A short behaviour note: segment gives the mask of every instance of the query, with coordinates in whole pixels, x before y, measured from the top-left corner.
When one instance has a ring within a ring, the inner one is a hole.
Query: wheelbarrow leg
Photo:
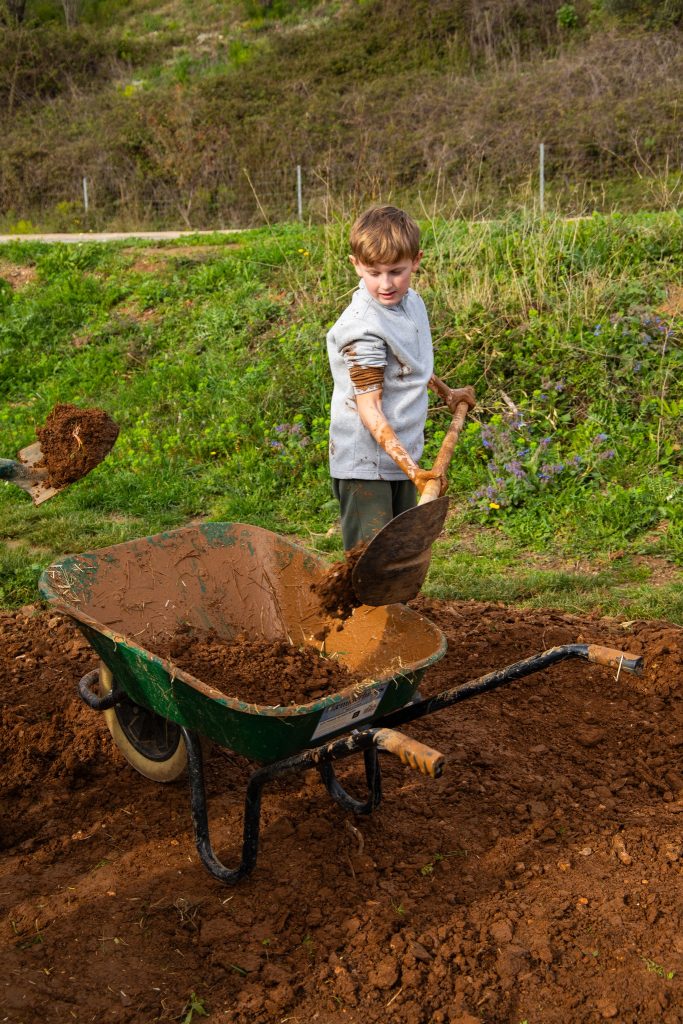
[[[345,810],[350,811],[357,815],[368,815],[380,804],[382,796],[380,765],[376,747],[374,746],[364,751],[365,771],[369,794],[368,799],[364,802],[356,799],[344,790],[338,780],[332,763],[328,762],[317,766],[324,785],[332,799]]]
[[[245,800],[243,832],[242,861],[236,869],[229,869],[219,861],[214,852],[210,841],[201,744],[198,734],[181,727],[187,750],[191,808],[196,847],[201,861],[210,874],[223,883],[234,884],[252,871],[256,863],[258,848],[262,789],[268,778],[263,772],[256,772],[249,780]]]

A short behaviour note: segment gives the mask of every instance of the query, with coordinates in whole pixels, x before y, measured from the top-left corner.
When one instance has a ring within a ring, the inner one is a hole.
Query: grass
[[[29,443],[55,402],[103,406],[121,426],[120,438],[107,460],[87,477],[37,508],[11,483],[0,487],[0,606],[10,608],[35,601],[40,569],[67,552],[90,550],[199,520],[244,521],[299,538],[309,546],[338,557],[341,549],[327,469],[327,421],[331,386],[324,345],[325,332],[348,300],[354,282],[345,257],[348,220],[338,213],[320,227],[290,225],[150,247],[148,243],[53,245],[17,243],[0,247],[0,424],[5,458]],[[435,597],[492,600],[683,622],[679,568],[683,562],[681,442],[683,361],[676,287],[683,271],[683,223],[675,212],[566,221],[520,213],[498,222],[471,223],[424,216],[425,258],[419,284],[431,314],[438,374],[452,384],[474,383],[480,403],[461,437],[450,474],[454,508],[444,538],[437,544],[426,591]],[[434,457],[449,418],[437,404],[428,421],[425,463]]]

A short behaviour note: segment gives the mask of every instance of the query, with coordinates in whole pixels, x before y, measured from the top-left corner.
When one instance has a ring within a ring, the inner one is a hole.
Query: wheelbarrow
[[[327,568],[321,558],[290,540],[258,527],[229,523],[207,523],[64,558],[44,571],[38,587],[53,609],[71,618],[98,655],[101,664],[78,681],[79,695],[90,708],[103,712],[115,742],[132,766],[153,781],[170,782],[188,771],[195,842],[200,860],[215,879],[233,884],[254,870],[258,854],[261,796],[267,782],[283,776],[316,768],[330,797],[344,809],[366,816],[379,805],[382,795],[379,752],[395,755],[405,764],[437,779],[445,763],[444,755],[398,731],[398,727],[574,657],[639,673],[642,659],[628,653],[588,644],[559,646],[424,700],[417,689],[424,672],[444,655],[447,644],[441,631],[425,617],[404,605],[362,606],[332,630],[311,587]],[[301,705],[266,706],[249,703],[249,694],[231,695],[230,679],[222,692],[152,652],[160,637],[174,634],[180,624],[211,631],[228,640],[245,633],[250,639],[288,639],[292,644],[320,647],[320,628],[326,627],[325,651],[364,681]],[[257,762],[246,786],[241,861],[234,869],[223,865],[212,848],[203,769],[203,747],[208,740]],[[362,752],[368,793],[359,800],[343,789],[335,773],[335,762]]]

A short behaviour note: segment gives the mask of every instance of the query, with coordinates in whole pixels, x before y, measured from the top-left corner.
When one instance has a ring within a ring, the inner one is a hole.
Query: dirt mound
[[[43,459],[39,465],[47,469],[47,484],[54,487],[60,487],[75,481],[84,476],[103,460],[115,443],[119,430],[117,424],[102,410],[94,407],[82,408],[69,404],[58,404],[50,412],[44,425],[36,430],[41,447]]]
[[[449,651],[426,674],[419,689],[428,696],[556,645],[581,641],[628,650],[646,659],[642,678],[574,660],[406,727],[409,734],[446,754],[444,777],[431,781],[383,755],[383,802],[369,818],[353,818],[328,799],[315,772],[269,785],[264,792],[259,860],[252,878],[232,889],[219,885],[202,869],[193,843],[187,785],[154,785],[131,770],[110,740],[102,717],[81,704],[74,684],[97,661],[93,652],[65,620],[50,613],[0,614],[0,792],[4,849],[0,861],[0,947],[5,981],[2,1017],[14,1024],[110,1021],[114,1024],[143,1024],[201,1018],[198,1006],[219,1024],[272,1024],[286,1018],[328,1024],[581,1024],[680,1024],[683,1019],[683,714],[681,709],[683,630],[668,623],[618,621],[468,602],[419,601],[414,606],[445,630]],[[221,860],[233,866],[240,856],[244,788],[253,765],[227,751],[215,749],[206,766],[212,838]],[[359,797],[365,790],[362,758],[341,763],[340,781]]]
[[[196,677],[228,695],[255,704],[272,706],[294,704],[304,704],[328,694],[337,692],[362,680],[339,663],[324,657],[311,647],[296,647],[285,641],[251,640],[242,634],[230,642],[212,632],[201,632],[186,628],[177,632],[164,648],[154,651]]]

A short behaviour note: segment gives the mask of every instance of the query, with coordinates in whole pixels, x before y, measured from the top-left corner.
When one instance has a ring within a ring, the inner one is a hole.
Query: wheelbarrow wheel
[[[127,699],[104,712],[104,716],[114,742],[131,766],[144,776],[156,782],[166,783],[175,781],[185,773],[188,761],[186,747],[179,725]],[[114,678],[108,667],[101,662],[99,676],[100,695],[105,696],[113,690]]]

